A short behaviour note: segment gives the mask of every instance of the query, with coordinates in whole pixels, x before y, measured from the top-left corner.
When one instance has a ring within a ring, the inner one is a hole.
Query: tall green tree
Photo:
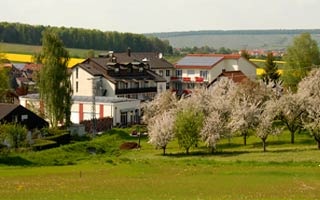
[[[49,30],[44,32],[42,40],[42,58],[43,68],[41,68],[39,78],[39,87],[40,99],[44,104],[46,113],[51,125],[56,128],[59,122],[65,122],[68,126],[70,123],[70,119],[71,99],[72,91],[67,68],[67,64],[69,60],[69,53],[64,47],[63,43],[55,32],[51,32]]]
[[[277,83],[280,77],[280,73],[278,72],[278,68],[276,63],[275,62],[274,63],[275,59],[272,52],[269,52],[267,55],[266,62],[264,67],[264,71],[262,75],[261,74],[261,78],[266,85],[267,85],[271,82],[273,82],[275,84]]]
[[[0,52],[0,102],[4,102],[6,101],[6,97],[7,91],[11,90],[10,89],[9,70],[3,66],[4,59],[4,55]],[[0,50],[1,52],[1,48]]]
[[[190,109],[183,110],[178,112],[174,126],[173,131],[176,136],[178,140],[179,145],[186,150],[186,154],[189,154],[189,149],[193,146],[197,145],[198,142],[200,137],[200,132],[202,128],[204,119],[204,114],[201,112],[193,108],[188,108]]]
[[[320,65],[320,56],[318,47],[316,41],[312,39],[310,33],[302,33],[302,34],[294,38],[293,45],[287,48],[287,54],[283,57],[286,62],[286,66],[285,64],[284,69],[283,75],[284,85],[294,91],[296,91],[297,85],[303,77],[305,77],[314,65]]]

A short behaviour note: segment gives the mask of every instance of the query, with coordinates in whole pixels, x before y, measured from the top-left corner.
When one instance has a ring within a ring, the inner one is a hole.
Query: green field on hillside
[[[312,137],[306,133],[296,134],[296,144],[290,144],[289,133],[287,132],[279,136],[270,137],[268,141],[267,152],[263,153],[260,140],[253,136],[249,136],[247,146],[242,146],[242,138],[238,137],[228,140],[223,140],[219,143],[216,153],[210,154],[206,147],[201,144],[196,148],[192,149],[190,155],[186,155],[183,149],[179,149],[176,140],[169,144],[166,156],[161,155],[162,151],[156,149],[147,142],[147,138],[142,138],[142,149],[132,150],[119,150],[119,145],[125,141],[138,141],[138,138],[128,136],[132,129],[115,129],[88,142],[79,142],[53,149],[37,152],[25,152],[15,153],[8,156],[1,156],[0,163],[8,163],[0,165],[0,193],[1,199],[46,199],[50,200],[57,199],[298,199],[319,199],[320,179],[320,153]],[[97,153],[91,153],[85,150],[89,147],[96,147]]]
[[[40,52],[42,47],[40,46],[29,45],[19,44],[4,43],[0,43],[0,51],[3,52],[10,53],[25,54],[32,55],[36,53]],[[88,49],[79,49],[67,48],[70,54],[70,57],[77,58],[86,58],[90,50]],[[106,52],[104,51],[98,50],[94,50],[95,54],[97,55],[101,53]]]

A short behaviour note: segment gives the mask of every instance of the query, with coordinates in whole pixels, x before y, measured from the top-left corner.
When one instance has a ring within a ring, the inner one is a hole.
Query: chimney
[[[131,48],[129,46],[127,49],[127,53],[130,58],[131,56]]]

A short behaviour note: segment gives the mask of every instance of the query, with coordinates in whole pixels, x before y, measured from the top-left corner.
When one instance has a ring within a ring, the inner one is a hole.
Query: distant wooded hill
[[[46,29],[51,29],[57,32],[67,48],[72,48],[102,50],[122,51],[126,51],[129,46],[132,51],[139,52],[161,52],[167,54],[172,54],[172,48],[168,41],[163,41],[158,38],[151,36],[146,36],[141,34],[110,32],[104,32],[97,30],[93,30],[78,28],[54,27],[40,25],[36,26],[26,24],[16,23],[0,22],[0,42],[33,45],[41,45],[42,32]]]
[[[269,49],[283,49],[290,45],[294,37],[304,32],[309,32],[316,41],[320,44],[320,29],[299,29],[295,30],[234,30],[224,31],[222,30],[204,31],[172,32],[162,33],[156,33],[144,34],[147,36],[152,36],[157,37],[164,40],[168,40],[172,46],[176,48],[191,47],[198,47],[207,46],[215,48],[219,48],[224,47],[232,49],[254,49],[258,48]]]

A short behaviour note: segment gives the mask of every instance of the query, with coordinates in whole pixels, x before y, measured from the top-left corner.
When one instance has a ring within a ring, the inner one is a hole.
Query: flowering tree
[[[154,116],[148,125],[149,144],[150,143],[157,147],[155,148],[159,148],[163,149],[163,155],[167,154],[166,153],[166,149],[167,145],[174,137],[173,129],[174,121],[174,117],[172,112],[167,112],[160,115]]]
[[[312,71],[311,70],[310,74],[301,81],[298,86],[298,92],[297,94],[301,96],[301,98],[307,99],[306,100],[306,109],[307,117],[303,119],[303,124],[306,129],[313,135],[318,144],[318,149],[320,149],[320,106],[319,108],[320,100],[320,79],[319,81],[320,73],[320,69],[316,69]]]
[[[277,107],[279,108],[278,113],[278,115],[281,120],[286,126],[290,132],[291,134],[291,143],[294,144],[295,133],[302,128],[302,120],[303,116],[302,116],[305,112],[306,103],[306,99],[302,96],[296,93],[296,94],[291,93],[287,93],[282,96],[277,102]]]
[[[230,138],[230,130],[228,126],[229,119],[231,114],[231,105],[230,107],[232,93],[235,91],[236,86],[233,81],[227,78],[222,78],[206,91],[206,96],[205,101],[206,108],[205,110],[210,114],[206,116],[200,135],[202,139],[205,143],[211,149],[212,153],[215,149],[217,141],[222,137],[226,136]]]
[[[149,124],[149,121],[154,117],[170,110],[176,108],[176,103],[177,105],[178,100],[175,94],[169,91],[164,91],[166,92],[159,93],[152,101],[148,102],[142,104],[143,116],[142,118],[143,122]]]
[[[249,135],[249,130],[254,129],[257,125],[259,120],[259,116],[263,109],[265,101],[267,101],[270,93],[265,86],[257,83],[252,82],[248,82],[239,86],[236,93],[234,95],[232,102],[232,111],[229,126],[233,132],[240,132],[240,135],[243,136],[244,141],[244,145],[246,145],[247,138]]]
[[[200,135],[202,139],[209,148],[211,148],[211,152],[213,153],[216,147],[217,140],[218,141],[221,137],[221,136],[225,134],[226,130],[226,122],[227,122],[218,111],[214,111],[205,119],[202,130],[201,129]]]
[[[256,136],[260,138],[262,140],[263,150],[265,153],[266,149],[266,141],[269,135],[277,135],[281,133],[281,128],[275,125],[275,120],[277,116],[277,101],[276,101],[272,99],[265,102],[265,107],[261,113],[258,118],[258,125],[255,130],[256,130]]]

